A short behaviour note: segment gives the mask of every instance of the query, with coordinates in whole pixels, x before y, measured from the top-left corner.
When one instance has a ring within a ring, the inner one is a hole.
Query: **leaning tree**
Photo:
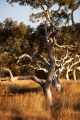
[[[41,85],[43,89],[44,92],[48,98],[49,101],[52,105],[52,94],[50,88],[52,84],[55,85],[56,89],[60,92],[61,91],[60,78],[61,73],[64,68],[64,65],[69,62],[71,59],[66,62],[65,63],[65,64],[62,64],[63,60],[62,59],[58,61],[56,60],[56,56],[55,56],[53,51],[55,50],[55,46],[61,47],[58,45],[59,33],[61,24],[68,23],[70,19],[72,20],[72,24],[74,25],[73,12],[78,8],[80,4],[80,0],[6,0],[11,4],[15,3],[13,2],[17,2],[21,5],[30,5],[31,8],[38,10],[36,9],[41,8],[42,12],[40,12],[36,14],[32,13],[30,16],[30,20],[34,22],[36,20],[40,19],[40,18],[44,19],[43,23],[40,25],[43,27],[43,31],[42,38],[46,47],[47,51],[48,59],[47,61],[43,56],[41,56],[42,58],[41,60],[36,57],[36,55],[37,49],[36,51],[34,54],[31,54],[30,51],[27,50],[25,46],[23,46],[22,44],[21,49],[26,52],[26,56],[32,61],[34,59],[38,64],[38,68],[42,69],[41,68],[39,65],[40,64],[44,66],[46,71],[47,71],[47,77],[45,82],[38,78],[34,75],[23,76],[19,76],[13,77],[13,75],[10,69],[4,68],[2,68],[10,73],[10,80],[13,81],[17,79],[26,79],[30,78]],[[22,59],[25,54],[24,54],[20,56],[18,62]],[[58,8],[57,10],[54,9],[55,4]],[[64,57],[64,61],[65,59],[67,57]],[[70,11],[71,13],[67,12]],[[49,28],[50,26],[50,30]],[[37,46],[35,47],[37,48]]]

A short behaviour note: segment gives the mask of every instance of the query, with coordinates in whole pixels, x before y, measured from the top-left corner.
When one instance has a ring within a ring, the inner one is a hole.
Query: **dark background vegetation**
[[[41,24],[35,29],[28,25],[27,27],[22,21],[19,25],[17,22],[18,21],[14,21],[10,18],[6,18],[3,23],[0,23],[0,67],[6,67],[10,68],[13,73],[13,75],[21,75],[34,74],[38,76],[38,77],[45,78],[46,76],[46,74],[42,71],[34,70],[33,68],[27,67],[30,63],[30,59],[26,58],[22,58],[24,59],[18,63],[17,62],[18,59],[20,55],[24,52],[23,47],[23,46],[29,50],[31,54],[34,54],[36,49],[37,49],[37,53],[36,55],[38,58],[41,54],[47,59],[48,59],[45,45],[44,44],[44,40],[43,42],[44,37],[44,33],[43,24]],[[59,33],[60,37],[58,41],[56,42],[60,45],[69,45],[76,46],[68,49],[72,57],[73,56],[76,54],[80,54],[80,23],[78,23],[73,26],[63,26],[60,31]],[[63,47],[61,48],[56,48],[55,52],[53,54],[59,59],[64,55],[65,57],[67,49]],[[32,63],[36,65],[35,61],[32,61]],[[51,28],[49,25],[48,29],[50,30]]]

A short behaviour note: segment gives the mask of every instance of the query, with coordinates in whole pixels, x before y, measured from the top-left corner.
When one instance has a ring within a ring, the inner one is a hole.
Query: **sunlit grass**
[[[18,120],[16,119],[23,120],[79,120],[80,118],[80,81],[78,81],[75,83],[74,81],[70,81],[62,80],[61,85],[62,83],[62,91],[61,93],[57,93],[56,90],[51,88],[52,89],[53,99],[53,106],[50,108],[46,99],[44,96],[42,88],[36,83],[30,80],[29,81],[23,80],[25,81],[19,81],[11,82],[1,81],[0,84],[0,116],[1,120]]]

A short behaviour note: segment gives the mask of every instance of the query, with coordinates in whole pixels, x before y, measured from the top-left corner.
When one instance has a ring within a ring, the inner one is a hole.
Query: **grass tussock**
[[[38,84],[30,80],[31,81],[27,81],[25,80],[23,81],[19,81],[11,82],[1,81],[0,84],[0,116],[1,120],[69,120],[80,120],[80,81],[77,81],[76,83],[73,81],[68,81],[62,80],[61,85],[62,83],[62,91],[61,93],[57,93],[56,90],[51,88],[52,89],[53,99],[53,106],[50,108],[46,99],[44,96],[42,89]]]

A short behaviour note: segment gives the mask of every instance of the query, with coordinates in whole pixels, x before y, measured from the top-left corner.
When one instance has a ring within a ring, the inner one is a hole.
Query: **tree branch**
[[[42,70],[46,73],[49,71],[45,68],[39,67],[41,66],[37,64],[35,68],[33,65],[29,64],[28,67],[30,67],[34,69],[35,70]]]
[[[70,69],[75,65],[79,63],[80,63],[80,59],[79,57],[79,61],[73,63],[70,67]]]
[[[17,76],[13,77],[13,75],[10,69],[8,68],[3,68],[2,66],[1,70],[7,71],[9,73],[10,77],[9,81],[24,80],[31,79],[39,84],[43,87],[44,82],[40,79],[38,79],[35,75],[31,75],[21,76]]]
[[[56,11],[52,10],[51,13],[52,14],[56,13],[60,10],[61,6],[59,6],[59,7]]]
[[[23,57],[27,57],[31,60],[35,60],[35,62],[42,64],[44,67],[45,65],[47,69],[49,66],[49,64],[45,61],[43,61],[36,57],[35,54],[30,53],[29,49],[28,51],[23,45],[23,54],[22,55],[18,57],[18,61],[16,62],[19,62]]]
[[[76,4],[76,7],[72,9],[71,16],[72,26],[74,26],[75,25],[74,18],[73,14],[75,10],[79,7],[79,4]]]

